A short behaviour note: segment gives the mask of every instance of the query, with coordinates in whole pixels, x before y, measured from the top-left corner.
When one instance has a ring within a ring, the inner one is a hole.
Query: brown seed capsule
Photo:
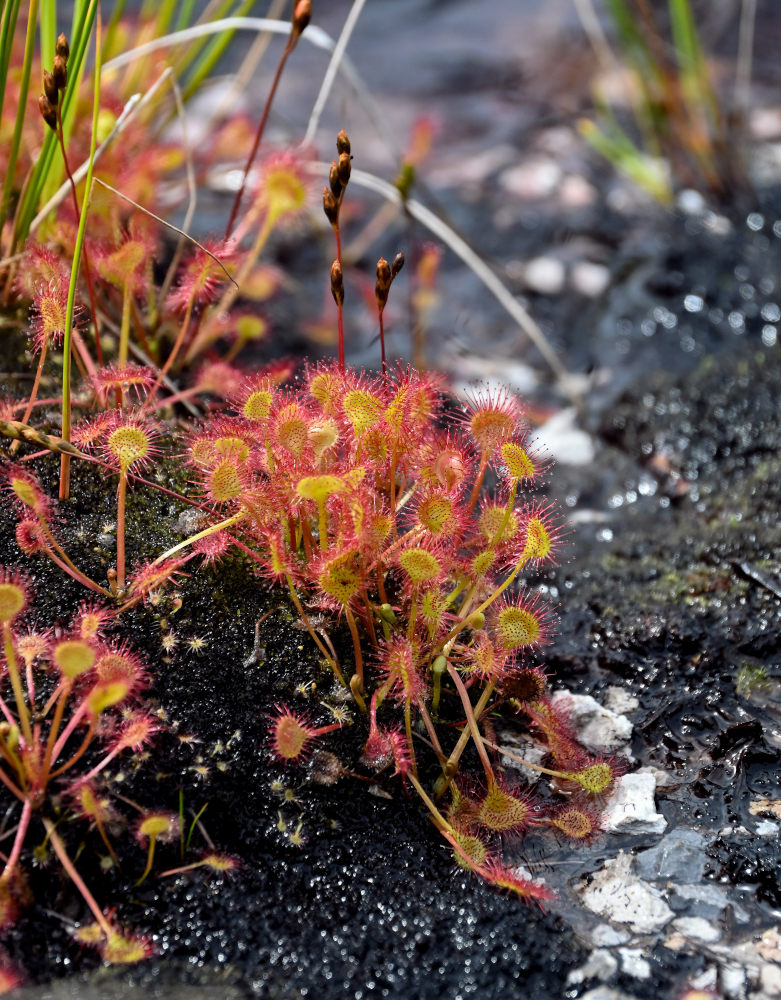
[[[66,61],[69,59],[69,46],[66,34],[62,33],[58,37],[56,43],[56,54],[61,57]]]
[[[43,85],[44,93],[52,106],[56,107],[58,103],[59,93],[52,74],[46,69],[43,74]]]
[[[45,94],[41,94],[38,103],[40,113],[47,125],[54,131],[56,131],[57,125],[57,117],[55,109]]]
[[[405,256],[403,252],[399,251],[394,257],[391,270],[392,278],[395,278],[397,274],[401,271],[405,263]]]
[[[334,226],[338,224],[339,212],[339,207],[333,194],[327,187],[323,187],[323,206],[324,212],[329,222]]]
[[[310,22],[312,10],[311,0],[299,0],[294,7],[292,19],[292,26],[294,34],[299,35],[304,31]]]
[[[335,260],[332,265],[330,274],[331,290],[335,303],[340,307],[344,301],[344,296],[343,273],[341,265],[338,260]]]
[[[337,147],[337,151],[340,155],[343,153],[351,154],[351,150],[350,141],[345,131],[343,129],[338,133],[336,143]]]
[[[338,159],[338,174],[343,186],[346,186],[350,178],[351,170],[351,157],[349,152],[341,152]]]
[[[332,193],[337,200],[340,197],[343,187],[342,183],[339,177],[338,167],[336,162],[332,161],[329,173],[329,182]]]
[[[64,57],[60,55],[56,55],[54,59],[52,76],[55,84],[58,90],[64,90],[67,83],[67,76],[66,61]]]
[[[382,310],[386,304],[392,279],[391,274],[391,269],[386,259],[380,258],[377,263],[376,272],[376,280],[375,293],[378,309]]]

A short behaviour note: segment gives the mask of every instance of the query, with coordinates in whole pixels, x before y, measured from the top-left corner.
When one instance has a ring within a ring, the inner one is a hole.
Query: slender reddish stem
[[[51,821],[44,816],[43,822],[50,840],[57,856],[64,869],[76,886],[95,918],[96,922],[106,937],[110,938],[113,932],[111,927],[103,913],[70,859],[63,843]]]
[[[258,150],[267,121],[271,106],[287,59],[295,47],[298,35],[291,33],[281,56],[264,108],[263,113],[256,132],[255,139],[244,169],[241,185],[236,195],[225,231],[224,239],[227,240],[231,234],[239,211],[245,188],[248,175]]]
[[[11,878],[20,856],[23,843],[27,833],[32,812],[32,804],[31,800],[28,796],[24,801],[22,812],[11,852],[8,857],[2,876],[0,876],[0,881],[6,881]]]

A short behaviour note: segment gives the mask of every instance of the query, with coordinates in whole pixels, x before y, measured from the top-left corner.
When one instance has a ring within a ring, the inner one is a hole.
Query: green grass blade
[[[206,43],[197,43],[197,47],[191,52],[186,53],[183,60],[177,64],[177,76],[181,79],[183,73],[188,66],[192,64],[192,68],[189,73],[182,89],[184,101],[187,101],[198,89],[212,71],[234,37],[235,32],[229,31],[215,37]],[[244,16],[252,9],[253,0],[242,0],[230,16]],[[231,4],[222,5],[227,13],[231,9]],[[221,13],[217,17],[223,17]]]
[[[658,68],[650,48],[645,39],[635,15],[629,8],[625,0],[608,0],[607,5],[617,33],[618,39],[625,56],[638,73],[649,73],[657,74]]]
[[[12,242],[12,252],[16,252],[24,241],[40,200],[44,185],[50,175],[57,145],[55,134],[48,130],[37,162],[31,174],[29,182],[24,192],[15,223]],[[84,61],[88,42],[95,19],[98,4],[98,0],[91,0],[86,12],[82,11],[78,23],[74,17],[75,28],[71,44],[71,52],[68,62],[70,82],[64,94],[62,106],[63,122],[72,121],[76,105],[76,86],[74,81],[79,79]]]
[[[103,64],[115,54],[114,49],[115,37],[119,23],[124,14],[125,6],[125,0],[116,0],[108,23],[104,32],[103,49],[101,56],[101,61]]]
[[[90,156],[74,251],[66,310],[65,337],[63,347],[62,425],[62,439],[70,441],[71,419],[71,389],[70,384],[72,345],[72,331],[76,289],[85,233],[93,174],[95,153],[97,145],[98,120],[100,107],[101,53],[101,24],[99,16],[95,22],[95,64],[94,69],[92,130],[90,146]],[[97,10],[98,0],[93,0],[91,6]]]
[[[19,101],[9,156],[7,171],[0,200],[0,230],[1,232],[9,211],[15,171],[22,139],[23,125],[28,110],[28,100],[31,72],[35,43],[35,32],[38,14],[38,0],[30,0],[22,74],[20,85]],[[12,245],[11,253],[15,252]],[[53,138],[50,132],[49,138]]]
[[[21,0],[13,0],[4,5],[2,17],[0,21],[0,121],[2,118],[5,89],[7,79],[14,36]]]
[[[718,105],[714,95],[704,55],[692,10],[688,0],[669,0],[669,7],[673,39],[684,98],[693,113],[707,112],[712,116],[718,112]]]
[[[182,30],[187,27],[193,22],[194,0],[186,0],[181,5],[175,28],[177,31]]]
[[[51,70],[55,54],[56,39],[58,35],[57,24],[57,0],[40,0],[40,40],[41,64],[44,69]]]

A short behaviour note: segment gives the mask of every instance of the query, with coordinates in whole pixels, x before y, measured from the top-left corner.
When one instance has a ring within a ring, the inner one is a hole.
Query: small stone
[[[700,216],[707,210],[707,204],[701,193],[692,189],[684,189],[678,195],[676,199],[676,205],[683,213],[693,216]]]
[[[636,998],[619,989],[605,986],[599,986],[588,991],[582,996],[582,1000],[636,1000]]]
[[[721,933],[718,927],[701,917],[681,917],[674,920],[671,926],[688,939],[708,943],[712,943],[720,939]]]
[[[529,289],[540,294],[551,295],[561,292],[564,286],[566,273],[564,263],[557,258],[550,256],[541,256],[532,259],[527,262],[523,272],[524,281]]]
[[[781,109],[775,108],[756,108],[751,111],[749,118],[749,129],[751,134],[758,139],[767,140],[781,138]]]
[[[756,834],[759,836],[774,836],[778,834],[779,830],[779,824],[775,822],[766,819],[762,819],[757,823],[756,830]]]
[[[608,980],[616,973],[618,966],[617,960],[609,951],[602,949],[593,950],[585,963],[568,974],[567,985],[577,985],[588,979],[598,979],[602,981]]]
[[[553,693],[552,702],[564,708],[580,742],[588,749],[594,752],[608,752],[616,749],[624,744],[630,739],[633,727],[629,719],[602,706],[593,697],[586,695],[576,695],[561,691]],[[559,455],[555,456],[561,460]]]
[[[748,809],[751,815],[768,816],[773,816],[781,820],[781,800],[764,797],[760,797],[750,801]]]
[[[761,966],[759,973],[759,980],[760,986],[766,997],[781,997],[781,966],[773,963],[766,963]]]
[[[513,757],[503,755],[501,760],[502,768],[512,770],[520,774],[523,779],[531,784],[536,784],[541,777],[540,773],[518,762],[517,757],[534,764],[541,765],[548,752],[546,747],[535,741],[513,734],[499,732],[498,744],[503,754],[511,753]]]
[[[603,265],[587,261],[581,261],[572,266],[571,282],[574,289],[580,294],[590,298],[596,298],[604,292],[610,281],[610,270]]]
[[[509,193],[523,199],[529,200],[545,198],[555,191],[561,180],[563,172],[561,168],[554,160],[547,157],[530,158],[523,162],[502,172],[499,177],[499,184]]]
[[[584,904],[591,911],[616,922],[626,924],[636,933],[653,933],[664,926],[675,916],[658,889],[638,879],[632,872],[632,857],[621,852],[616,858],[606,861],[604,867],[595,873],[588,884],[584,883],[579,891]]]
[[[757,951],[760,956],[767,961],[781,963],[781,930],[778,926],[768,929],[763,933],[757,946]]]
[[[745,995],[746,977],[744,969],[737,966],[725,965],[721,967],[721,985],[725,996],[732,998],[739,998]]]
[[[611,685],[604,690],[603,704],[605,708],[617,714],[622,715],[635,711],[639,706],[639,699],[621,686],[615,685]]]
[[[689,883],[701,878],[704,872],[706,860],[704,852],[705,838],[697,831],[685,828],[678,828],[663,838],[661,842],[653,847],[638,854],[636,860],[636,872],[642,877],[650,879],[665,879],[684,880]]]
[[[579,416],[574,407],[567,407],[557,412],[539,428],[535,437],[555,459],[557,463],[578,466],[589,465],[593,462],[596,452],[593,437],[575,424]]]
[[[712,964],[707,967],[704,971],[690,980],[690,984],[691,988],[698,991],[713,990],[718,986],[718,965]]]
[[[563,179],[559,188],[559,199],[561,204],[568,208],[584,208],[595,203],[598,193],[595,187],[581,175],[567,175]]]
[[[623,944],[630,940],[630,933],[613,927],[609,924],[601,923],[595,927],[591,933],[591,939],[594,945],[601,947],[608,947]]]
[[[639,771],[624,775],[620,778],[603,814],[603,826],[608,831],[636,834],[662,834],[667,826],[667,820],[656,811],[654,799],[655,779],[653,775]]]
[[[650,978],[651,974],[651,968],[649,963],[643,956],[641,949],[619,948],[618,952],[621,958],[622,971],[627,974],[639,979],[644,980]]]
[[[749,921],[749,913],[731,898],[725,889],[710,882],[696,884],[683,884],[673,886],[674,894],[671,898],[671,905],[676,909],[687,908],[692,916],[696,916],[711,920],[719,920],[727,906],[731,906],[734,918],[737,923],[745,923]]]

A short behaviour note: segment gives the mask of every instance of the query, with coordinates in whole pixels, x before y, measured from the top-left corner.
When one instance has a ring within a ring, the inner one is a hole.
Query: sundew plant
[[[621,761],[584,751],[549,688],[543,654],[556,625],[555,609],[525,579],[529,572],[557,562],[566,532],[561,514],[540,490],[550,463],[524,418],[524,405],[510,389],[480,386],[464,398],[453,398],[443,377],[386,354],[385,311],[395,282],[408,280],[403,247],[376,263],[372,309],[379,336],[376,372],[349,367],[349,311],[368,307],[348,297],[354,272],[343,259],[342,243],[356,152],[344,130],[336,135],[336,159],[322,168],[300,144],[271,149],[263,134],[281,74],[295,71],[295,52],[317,12],[307,0],[295,2],[288,21],[260,27],[285,33],[285,45],[265,104],[241,116],[230,106],[212,121],[210,141],[193,148],[186,141],[187,106],[226,47],[246,4],[218,3],[220,22],[184,25],[175,4],[146,5],[137,25],[123,19],[121,4],[105,23],[97,0],[78,3],[67,34],[55,3],[33,3],[25,23],[18,3],[5,4],[0,27],[3,192],[0,296],[15,345],[26,339],[29,368],[0,401],[1,484],[16,513],[15,560],[0,572],[0,624],[3,634],[0,740],[0,792],[8,815],[0,876],[0,927],[11,928],[31,901],[25,873],[35,857],[57,862],[84,899],[85,919],[73,933],[112,962],[136,962],[150,953],[150,942],[115,923],[112,899],[98,900],[77,870],[75,826],[85,818],[117,865],[113,831],[119,828],[105,767],[126,752],[153,763],[160,722],[143,700],[158,668],[110,634],[187,572],[214,589],[232,559],[252,568],[258,586],[283,597],[306,634],[314,670],[329,672],[331,718],[320,722],[296,709],[293,689],[265,720],[266,740],[256,748],[271,769],[297,768],[303,781],[328,758],[328,740],[347,725],[360,734],[355,760],[337,762],[346,775],[406,789],[449,845],[455,865],[526,900],[543,902],[552,892],[503,859],[503,839],[533,828],[583,842],[599,831],[601,801],[623,769]],[[335,254],[311,280],[331,284],[334,360],[284,359],[259,364],[258,344],[274,355],[263,307],[286,282],[268,255],[276,233],[294,221],[304,241],[321,229]],[[65,548],[61,529],[78,486],[73,464],[96,466],[115,509],[113,563],[97,578],[84,551]],[[160,491],[190,509],[192,531],[174,546],[161,535],[154,557],[140,556],[126,527],[128,513],[144,491]],[[33,577],[42,559],[84,594],[67,625],[36,627]],[[198,179],[230,168],[240,179],[220,230],[199,242],[191,232]],[[162,844],[186,842],[176,810],[142,810],[131,825],[143,854],[130,885],[149,878]],[[495,727],[499,718],[523,728],[540,749],[528,768],[550,779],[543,794],[504,773]],[[171,870],[233,871],[239,862],[213,852]],[[183,193],[184,225],[169,222],[171,190]],[[409,280],[432,284],[431,252]],[[313,197],[312,176],[323,183],[322,208]],[[58,499],[41,485],[55,479]]]

